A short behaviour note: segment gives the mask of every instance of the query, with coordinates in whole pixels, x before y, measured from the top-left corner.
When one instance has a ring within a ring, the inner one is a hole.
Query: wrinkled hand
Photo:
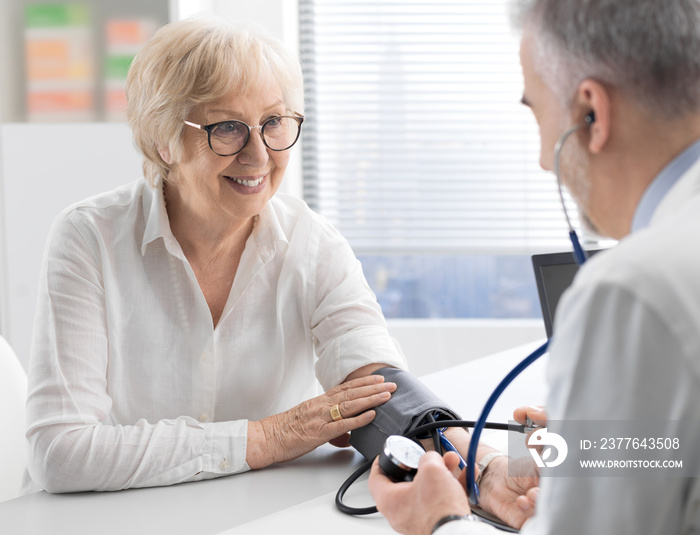
[[[469,514],[470,509],[464,488],[453,475],[459,464],[459,457],[450,451],[443,458],[437,452],[427,452],[420,459],[417,473],[413,481],[394,483],[381,471],[376,458],[373,464],[368,482],[370,491],[375,500],[378,510],[386,517],[393,529],[405,535],[428,535],[434,526],[442,517],[452,514],[462,515]]]
[[[311,451],[322,444],[331,441],[340,446],[344,435],[350,431],[368,424],[375,418],[375,412],[372,408],[382,404],[389,400],[396,387],[395,383],[385,382],[381,375],[369,375],[345,382],[331,389],[324,394],[306,401],[283,413],[271,416],[257,422],[249,422],[248,433],[248,447],[246,460],[251,468],[260,468],[276,462],[290,461]],[[339,405],[341,420],[333,421],[330,410],[335,404]]]
[[[480,498],[479,504],[484,510],[496,516],[509,525],[519,529],[526,520],[534,515],[536,502],[539,491],[539,471],[531,457],[514,459],[503,456],[493,459],[486,469],[479,486]],[[465,483],[466,469],[460,477],[461,482]]]

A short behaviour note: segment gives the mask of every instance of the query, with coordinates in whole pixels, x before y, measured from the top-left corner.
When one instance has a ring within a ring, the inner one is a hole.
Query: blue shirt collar
[[[700,159],[700,140],[697,140],[687,148],[661,171],[648,187],[644,193],[638,205],[633,218],[631,231],[635,232],[648,226],[650,222],[654,212],[663,198],[672,187],[690,168],[694,163]]]

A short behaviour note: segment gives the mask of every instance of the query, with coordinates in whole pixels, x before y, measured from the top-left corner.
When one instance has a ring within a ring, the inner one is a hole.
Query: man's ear
[[[609,141],[611,126],[611,96],[609,90],[600,82],[590,79],[585,79],[579,84],[576,101],[578,118],[581,123],[585,123],[588,130],[588,148],[591,153],[596,154],[602,150]]]
[[[165,163],[169,165],[172,164],[172,161],[170,153],[169,148],[165,147],[160,147],[159,146],[158,151],[162,159]]]

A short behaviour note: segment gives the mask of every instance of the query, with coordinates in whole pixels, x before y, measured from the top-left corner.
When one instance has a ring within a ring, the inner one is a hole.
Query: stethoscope
[[[424,425],[419,426],[405,434],[405,438],[425,437],[424,433],[431,433],[436,451],[449,450],[459,454],[443,433],[445,427],[473,427],[466,461],[460,457],[460,470],[466,466],[466,488],[471,507],[478,508],[480,493],[475,477],[476,454],[481,434],[484,428],[514,431],[526,433],[531,429],[529,426],[494,423],[487,422],[487,418],[496,402],[515,378],[547,351],[549,340],[548,340],[520,362],[501,380],[487,400],[478,419],[474,422],[457,420],[439,421],[433,419]],[[409,480],[416,471],[418,458],[422,452],[417,443],[398,440],[390,436],[379,456],[380,466],[385,473],[396,480]],[[567,139],[584,125],[571,126],[558,140],[554,149],[554,172],[556,176],[559,194],[567,224],[575,261],[580,266],[585,263],[587,256],[572,225],[564,199],[560,168],[561,151]],[[343,503],[344,494],[355,481],[370,468],[373,461],[369,461],[356,470],[343,484],[336,495],[336,506],[342,512],[352,515],[364,515],[377,512],[376,507],[353,508]],[[505,531],[518,532],[513,529],[500,523],[497,519],[485,518],[487,522]],[[590,127],[595,121],[595,114],[591,111],[585,118],[585,124]]]
[[[479,489],[475,479],[476,452],[481,434],[488,416],[496,402],[511,382],[531,364],[546,353],[549,344],[548,340],[516,365],[496,387],[486,402],[479,418],[474,426],[466,460],[466,487],[471,506],[477,506],[479,502]],[[557,181],[559,195],[569,231],[569,237],[572,244],[574,259],[579,266],[583,265],[587,258],[586,252],[581,245],[577,234],[572,224],[564,201],[560,161],[562,149],[566,140],[583,125],[578,124],[569,128],[558,140],[554,149],[554,171]],[[594,111],[585,116],[585,124],[590,127],[595,121]]]

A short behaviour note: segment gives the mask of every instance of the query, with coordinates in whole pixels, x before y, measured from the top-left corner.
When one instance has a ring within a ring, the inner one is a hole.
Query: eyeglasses
[[[208,125],[200,125],[184,120],[185,124],[207,132],[209,146],[214,153],[221,156],[232,156],[243,150],[250,138],[252,129],[259,129],[264,145],[274,151],[283,151],[292,147],[296,142],[300,134],[301,126],[305,118],[299,115],[293,116],[280,116],[271,118],[260,125],[252,127],[241,121],[232,120],[220,122]]]

